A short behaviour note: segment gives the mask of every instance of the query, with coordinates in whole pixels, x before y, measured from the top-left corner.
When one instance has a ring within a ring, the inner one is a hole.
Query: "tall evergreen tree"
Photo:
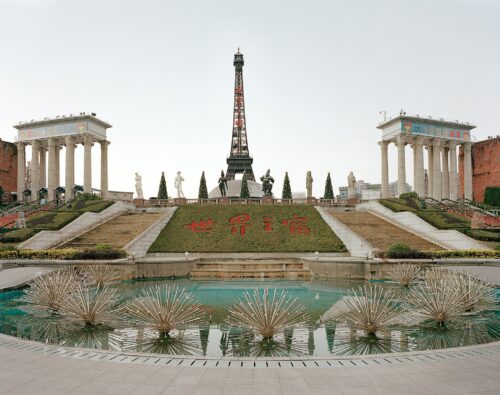
[[[204,172],[203,170],[200,181],[199,190],[198,199],[208,199],[208,195],[206,181]]]
[[[162,172],[159,188],[157,198],[160,199],[168,199],[168,195],[167,190],[165,176],[164,172]]]
[[[250,198],[250,195],[248,185],[247,176],[245,171],[243,174],[241,186],[240,197],[241,198],[245,199]]]
[[[334,196],[330,172],[328,172],[325,185],[324,199],[334,199]]]
[[[290,182],[288,174],[288,172],[285,172],[285,176],[283,185],[282,198],[283,199],[290,199],[292,198],[292,194],[291,189]]]

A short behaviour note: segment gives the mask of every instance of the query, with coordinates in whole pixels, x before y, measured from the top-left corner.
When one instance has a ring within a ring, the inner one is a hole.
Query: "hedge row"
[[[460,258],[481,258],[485,259],[500,258],[500,250],[449,250],[427,251],[403,250],[399,250],[395,251],[379,252],[378,251],[377,256],[382,258],[397,259],[437,259]]]
[[[60,249],[58,250],[8,250],[0,251],[0,259],[49,259],[72,260],[104,260],[117,259],[126,257],[125,251],[121,250],[87,250],[65,249]]]

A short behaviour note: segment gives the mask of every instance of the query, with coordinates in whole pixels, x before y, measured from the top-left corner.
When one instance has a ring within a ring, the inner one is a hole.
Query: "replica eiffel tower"
[[[247,180],[255,181],[255,177],[252,168],[253,158],[249,155],[246,125],[244,96],[243,79],[243,67],[244,63],[243,56],[238,47],[238,52],[234,55],[235,77],[233,116],[233,125],[231,145],[230,155],[227,159],[228,168],[226,174],[227,180],[234,180],[236,174],[241,174],[246,173]]]

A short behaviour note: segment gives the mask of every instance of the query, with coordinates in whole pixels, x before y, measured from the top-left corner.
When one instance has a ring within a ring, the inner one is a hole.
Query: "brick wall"
[[[10,202],[12,197],[10,192],[16,192],[17,188],[17,148],[15,144],[7,142],[0,140],[0,184],[4,190],[5,194],[3,198],[5,201]]]
[[[500,136],[475,143],[472,147],[473,189],[473,197],[475,201],[483,202],[485,189],[489,186],[500,186]],[[459,159],[460,196],[463,196],[463,150],[460,146]]]

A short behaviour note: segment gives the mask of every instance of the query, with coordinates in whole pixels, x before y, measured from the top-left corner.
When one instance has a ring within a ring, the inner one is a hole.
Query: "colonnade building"
[[[107,139],[106,130],[112,126],[96,117],[95,113],[80,113],[79,115],[59,116],[51,119],[35,120],[28,122],[21,122],[14,126],[19,132],[16,140],[17,148],[17,191],[18,201],[23,196],[30,196],[32,201],[37,201],[40,196],[46,193],[48,202],[54,200],[59,193],[64,194],[66,200],[72,199],[75,194],[75,150],[81,143],[84,151],[84,178],[83,192],[92,193],[92,147],[98,142],[100,146],[101,174],[101,196],[106,197],[108,193],[108,147],[110,143]],[[26,145],[31,145],[31,181],[29,190],[25,184],[26,158]],[[65,177],[64,184],[61,183],[60,174],[60,150],[65,147]]]
[[[414,170],[413,179],[414,191],[421,197],[427,196],[438,200],[447,199],[456,200],[463,197],[472,200],[472,177],[471,136],[470,131],[476,126],[456,121],[448,121],[441,119],[426,118],[401,112],[399,116],[382,122],[377,128],[382,130],[382,140],[378,143],[381,148],[381,195],[383,199],[389,197],[388,147],[392,142],[397,146],[398,168],[398,195],[406,191],[406,166],[405,145],[411,145],[413,152],[413,165]],[[464,191],[463,196],[459,196],[459,182],[457,162],[457,149],[460,145],[464,149],[464,165],[463,169]],[[428,189],[426,194],[424,163],[424,146],[427,151],[427,157]]]

